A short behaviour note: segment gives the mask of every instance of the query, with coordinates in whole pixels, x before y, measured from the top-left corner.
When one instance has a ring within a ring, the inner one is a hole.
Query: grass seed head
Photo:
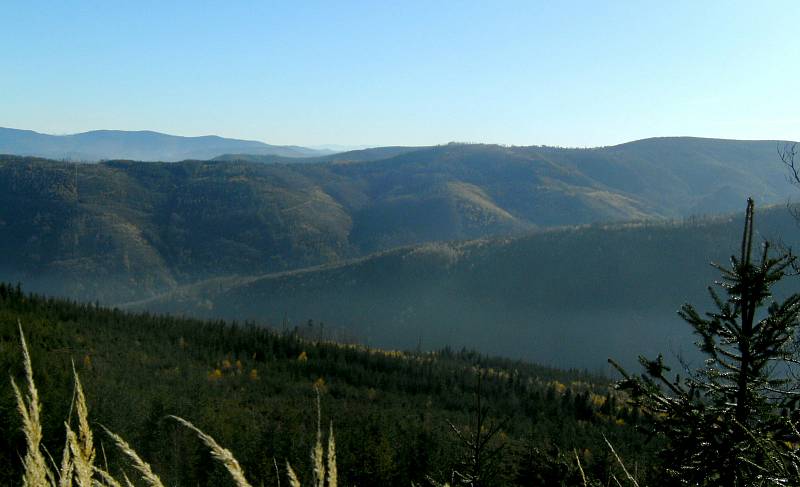
[[[338,474],[336,462],[335,441],[332,424],[332,421],[330,424],[328,441],[327,456],[327,473],[328,487],[337,487],[337,476]]]
[[[222,447],[210,436],[205,433],[188,421],[176,416],[169,416],[195,432],[198,436],[211,450],[212,455],[215,459],[223,464],[226,468],[238,487],[251,487],[245,477],[243,470],[235,458],[230,451]]]
[[[290,487],[301,487],[300,482],[296,474],[292,468],[288,460],[286,464],[287,472],[287,476],[289,481]]]
[[[128,443],[124,441],[121,437],[104,427],[105,431],[112,439],[121,451],[132,460],[134,468],[139,472],[143,481],[150,487],[165,487],[158,476],[154,474],[149,464],[140,458],[136,451],[132,449]],[[130,485],[130,481],[126,478],[126,482]]]
[[[41,409],[38,392],[34,380],[31,360],[21,324],[18,322],[23,358],[23,363],[27,388],[26,395],[23,394],[13,379],[11,381],[17,404],[17,408],[21,415],[23,423],[22,427],[26,442],[27,449],[23,462],[24,467],[23,486],[28,487],[47,487],[51,485],[48,479],[52,479],[52,472],[48,469],[45,458],[41,450],[42,430],[40,415]]]

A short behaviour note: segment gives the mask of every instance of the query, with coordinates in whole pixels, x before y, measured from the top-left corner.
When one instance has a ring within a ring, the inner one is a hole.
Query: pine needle
[[[211,450],[212,455],[216,460],[221,462],[226,468],[238,487],[252,487],[245,478],[243,470],[233,455],[230,451],[222,447],[210,436],[205,433],[188,421],[176,416],[169,415],[174,419],[188,428],[194,431],[198,436]]]

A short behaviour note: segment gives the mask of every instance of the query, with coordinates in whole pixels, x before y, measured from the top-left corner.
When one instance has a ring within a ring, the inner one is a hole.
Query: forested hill
[[[387,159],[406,153],[413,152],[424,148],[425,147],[402,146],[388,146],[386,147],[379,147],[353,150],[331,154],[299,158],[297,157],[290,157],[272,154],[253,154],[249,153],[231,154],[224,154],[216,157],[213,159],[217,161],[242,162],[255,162],[271,164],[278,163],[288,164],[291,163],[341,163],[366,162]]]
[[[683,216],[738,210],[747,196],[753,195],[760,204],[781,203],[795,193],[776,154],[777,142],[665,138],[594,149],[571,149],[454,144],[424,148],[367,149],[298,164],[227,161],[188,161],[173,163],[110,162],[92,165],[8,156],[0,156],[0,277],[26,282],[33,289],[85,299],[120,302],[147,298],[204,279],[278,272],[341,261],[405,245],[516,234],[554,226]]]
[[[522,237],[485,239],[470,242],[429,244],[386,252],[340,265],[276,274],[219,279],[182,288],[155,299],[135,304],[139,308],[211,317],[235,317],[279,324],[284,318],[298,324],[312,318],[333,336],[354,337],[376,346],[403,347],[437,347],[446,345],[474,347],[484,352],[524,358],[561,367],[602,368],[610,356],[633,368],[641,352],[651,357],[662,351],[669,363],[677,363],[676,354],[693,352],[691,329],[675,313],[684,302],[695,303],[702,311],[710,303],[706,288],[720,277],[710,262],[725,264],[736,251],[741,237],[742,213],[729,216],[669,223],[607,224],[545,231]],[[796,245],[800,240],[800,228],[785,206],[757,210],[756,222],[759,238]],[[800,290],[800,279],[788,279],[784,292]]]
[[[121,478],[120,468],[131,468],[99,425],[120,434],[150,464],[166,485],[230,486],[227,473],[194,434],[167,417],[172,414],[188,419],[231,450],[255,485],[276,486],[275,465],[291,461],[304,485],[310,485],[309,451],[315,439],[317,424],[314,387],[320,390],[323,428],[333,423],[340,485],[425,486],[428,475],[439,482],[449,481],[469,453],[449,424],[467,432],[475,420],[478,390],[488,425],[503,425],[485,451],[501,448],[499,455],[486,456],[483,467],[490,486],[580,484],[580,475],[575,458],[577,453],[587,474],[604,483],[621,474],[602,437],[607,436],[630,464],[640,465],[637,474],[644,481],[655,464],[651,452],[656,445],[632,429],[640,420],[606,380],[583,373],[560,371],[515,361],[491,358],[467,351],[444,350],[432,353],[394,352],[316,341],[314,330],[302,329],[281,334],[249,326],[133,314],[23,294],[13,287],[0,285],[0,367],[24,385],[18,323],[22,324],[31,351],[34,375],[41,396],[44,446],[59,459],[74,397],[73,362],[84,386],[99,464]],[[25,442],[8,375],[0,383],[0,485],[19,485]]]
[[[69,135],[49,135],[32,131],[0,127],[0,154],[11,154],[85,161],[93,161],[113,159],[129,159],[175,161],[187,159],[209,159],[229,152],[246,152],[250,154],[270,154],[287,157],[307,157],[324,155],[330,153],[296,146],[275,146],[256,141],[232,139],[215,136],[185,137],[171,135],[150,131],[99,130]]]

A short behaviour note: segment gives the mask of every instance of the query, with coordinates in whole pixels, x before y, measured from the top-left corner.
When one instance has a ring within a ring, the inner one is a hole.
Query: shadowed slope
[[[485,352],[530,359],[563,367],[603,367],[607,356],[619,357],[626,364],[635,363],[636,354],[664,351],[675,353],[691,349],[692,338],[674,314],[685,301],[707,302],[706,286],[715,276],[709,261],[725,262],[736,248],[739,221],[725,217],[697,223],[612,225],[547,231],[523,237],[444,244],[431,244],[389,251],[341,265],[211,283],[185,288],[152,300],[135,304],[137,308],[277,323],[286,318],[295,323],[311,319],[324,322],[330,332],[359,338],[373,345],[395,347],[473,346]],[[800,232],[785,207],[761,211],[757,225],[761,238],[799,240]]]

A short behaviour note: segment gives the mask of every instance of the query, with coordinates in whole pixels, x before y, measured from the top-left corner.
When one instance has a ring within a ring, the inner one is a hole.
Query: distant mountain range
[[[779,141],[738,141],[690,138],[659,138],[594,149],[451,144],[431,147],[386,147],[299,159],[230,153],[209,161],[158,162],[110,161],[97,164],[74,164],[30,157],[0,156],[0,279],[24,282],[28,289],[108,303],[144,302],[162,309],[239,318],[256,317],[272,320],[286,312],[294,319],[318,318],[378,345],[405,345],[421,337],[428,344],[472,342],[484,336],[466,333],[477,328],[477,320],[493,323],[504,320],[522,330],[525,320],[571,323],[569,319],[594,320],[605,308],[611,321],[628,297],[639,303],[640,320],[651,320],[649,298],[660,299],[639,282],[668,271],[659,252],[679,249],[693,258],[675,268],[695,272],[668,281],[679,297],[692,285],[706,286],[711,275],[694,271],[723,248],[722,239],[739,234],[734,225],[715,234],[710,225],[684,231],[680,225],[650,226],[636,233],[575,230],[575,226],[612,222],[661,221],[741,211],[747,196],[754,196],[759,205],[782,204],[797,194],[776,154]],[[528,346],[533,360],[550,360],[547,347],[558,342],[542,340],[540,348]],[[486,352],[523,355],[524,350],[500,339],[504,348]],[[594,308],[563,301],[572,295],[581,302],[603,296]],[[587,291],[578,278],[584,272],[598,284]],[[574,309],[573,319],[555,313],[556,304]],[[787,240],[795,239],[791,224],[780,223]],[[674,302],[656,301],[651,308],[668,309],[674,310]],[[527,297],[548,306],[533,309],[522,301]],[[558,291],[556,296],[535,290],[542,285]],[[597,249],[614,248],[610,262]],[[436,308],[438,302],[455,317],[451,320]],[[692,244],[704,232],[717,237]],[[566,226],[573,228],[552,233],[548,229]],[[507,236],[517,243],[499,245]]]
[[[330,150],[318,150],[295,146],[275,146],[256,141],[231,139],[214,136],[188,137],[170,135],[149,131],[133,131],[101,130],[69,135],[48,135],[32,131],[0,127],[0,154],[20,155],[93,162],[101,160],[118,159],[157,161],[177,161],[189,159],[209,159],[228,153],[267,154],[289,157],[311,157],[334,153]]]

